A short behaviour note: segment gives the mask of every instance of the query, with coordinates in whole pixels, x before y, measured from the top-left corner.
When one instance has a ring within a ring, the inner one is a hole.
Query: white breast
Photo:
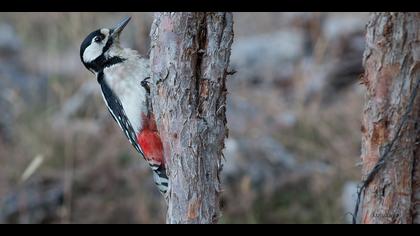
[[[125,112],[130,123],[136,133],[139,131],[142,126],[141,113],[147,114],[146,97],[146,91],[141,85],[141,81],[148,77],[150,73],[149,74],[148,60],[139,58],[138,60],[125,61],[125,62],[118,64],[112,66],[104,69],[104,78],[107,83],[116,96],[120,99]]]

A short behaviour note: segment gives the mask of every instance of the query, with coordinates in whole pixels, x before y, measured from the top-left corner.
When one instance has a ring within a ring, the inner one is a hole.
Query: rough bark
[[[233,21],[231,13],[156,13],[151,30],[151,37],[152,47],[151,51],[152,89],[152,103],[158,126],[164,147],[164,153],[169,180],[167,223],[216,223],[219,216],[219,196],[221,189],[219,178],[222,153],[225,138],[228,132],[226,126],[226,98],[227,92],[225,84],[230,55],[231,45],[233,41]]]
[[[420,97],[418,83],[420,76],[419,70],[420,50],[420,13],[373,13],[367,26],[366,45],[364,56],[365,73],[362,79],[367,88],[367,93],[362,124],[362,151],[363,173],[366,179],[375,168],[378,170],[365,189],[362,207],[362,223],[419,223],[420,167],[419,157]]]

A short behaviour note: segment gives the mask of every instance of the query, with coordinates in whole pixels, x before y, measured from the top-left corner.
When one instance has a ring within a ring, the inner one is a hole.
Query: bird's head
[[[102,64],[106,62],[106,60],[112,57],[112,52],[114,52],[120,48],[119,42],[119,38],[121,33],[124,28],[128,23],[132,17],[126,17],[119,23],[113,28],[102,28],[94,31],[87,36],[82,43],[80,49],[80,54],[81,60],[87,69],[93,72],[97,72],[100,68]]]

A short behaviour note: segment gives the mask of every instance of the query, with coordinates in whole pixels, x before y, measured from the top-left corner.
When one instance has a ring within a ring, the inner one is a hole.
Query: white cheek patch
[[[97,58],[102,54],[103,46],[104,48],[105,44],[99,44],[94,42],[86,48],[83,54],[83,58],[84,62],[88,62],[86,63],[93,61]]]

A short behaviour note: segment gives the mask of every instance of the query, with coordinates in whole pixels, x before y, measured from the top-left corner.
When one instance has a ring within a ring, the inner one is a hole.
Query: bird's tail
[[[169,180],[166,173],[166,169],[162,166],[158,167],[160,168],[154,169],[153,170],[153,175],[154,181],[160,192],[164,195],[165,195],[168,190],[168,186]]]

